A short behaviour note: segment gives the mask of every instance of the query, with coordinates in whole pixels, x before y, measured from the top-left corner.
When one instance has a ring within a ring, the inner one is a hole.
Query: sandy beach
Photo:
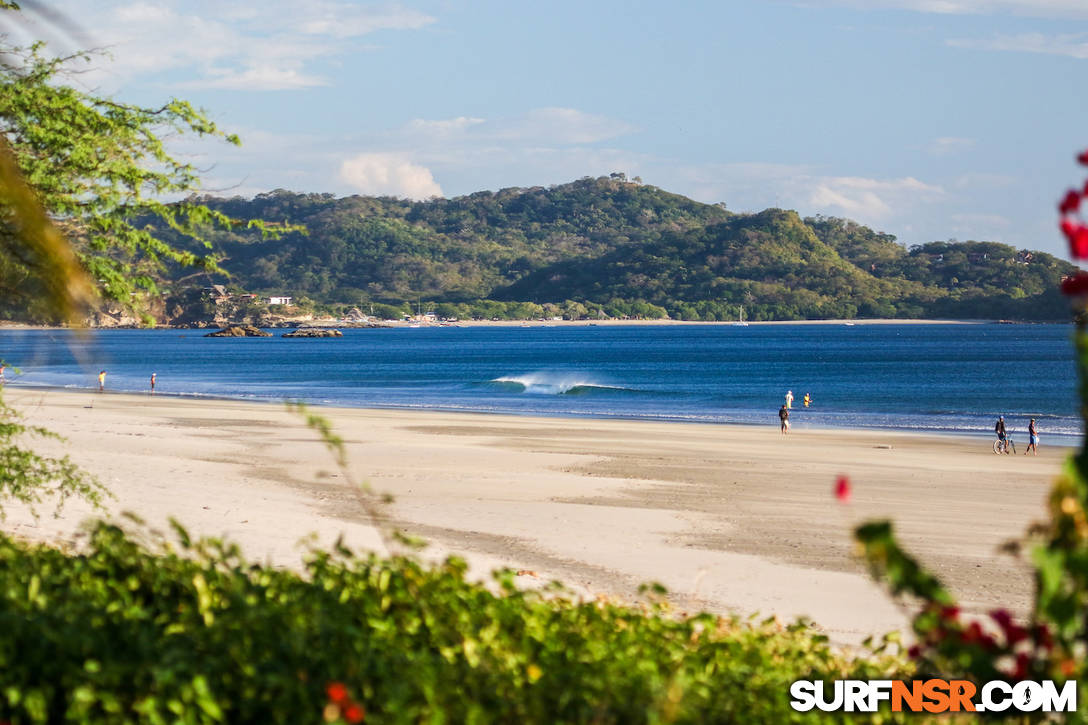
[[[581,593],[635,598],[640,582],[663,583],[680,609],[811,618],[837,641],[852,642],[905,625],[903,615],[852,556],[851,527],[867,519],[891,517],[908,546],[952,586],[968,610],[1028,606],[1031,583],[1028,570],[996,549],[1042,515],[1045,495],[1068,450],[1045,446],[1039,456],[994,456],[986,438],[924,436],[891,432],[795,429],[789,436],[780,436],[773,413],[762,427],[464,414],[418,411],[322,408],[346,442],[352,476],[396,498],[386,509],[396,528],[429,540],[428,557],[456,552],[468,558],[477,577],[503,565],[527,572],[520,578],[542,583],[557,578]],[[381,539],[319,438],[283,406],[230,401],[8,388],[4,397],[32,422],[65,435],[67,443],[35,443],[42,452],[67,453],[113,491],[106,516],[132,511],[160,530],[172,515],[195,533],[230,537],[252,558],[284,566],[297,565],[309,534],[325,545],[341,535],[354,547],[382,549]],[[25,509],[8,504],[4,530],[32,540],[71,541],[91,508],[75,501],[57,518],[33,519]],[[850,505],[837,503],[832,491],[836,475],[849,474],[855,491]]]

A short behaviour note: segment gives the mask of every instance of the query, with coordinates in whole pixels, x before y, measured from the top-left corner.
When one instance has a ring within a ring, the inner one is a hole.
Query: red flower
[[[1085,165],[1088,165],[1088,150],[1082,152],[1076,157],[1078,162]]]
[[[1088,227],[1080,226],[1076,231],[1073,237],[1070,241],[1071,256],[1078,259],[1088,258]]]
[[[1060,229],[1067,239],[1067,240],[1071,240],[1081,225],[1076,221],[1067,217],[1063,217],[1060,222]]]
[[[1049,652],[1053,647],[1053,641],[1048,628],[1046,624],[1040,623],[1035,625],[1034,630],[1034,638],[1038,647],[1041,647]]]
[[[1074,219],[1064,217],[1059,224],[1060,228],[1070,245],[1071,254],[1076,258],[1084,258],[1088,257],[1088,228]]]
[[[955,619],[959,616],[960,610],[958,606],[945,606],[941,608],[940,615],[942,619]]]
[[[1030,664],[1030,657],[1025,653],[1021,653],[1017,656],[1015,669],[1013,675],[1014,679],[1023,679],[1028,673],[1028,668]]]
[[[327,695],[330,701],[337,704],[343,704],[348,697],[348,692],[346,687],[343,683],[337,682],[332,682],[327,686],[326,691]]]
[[[1081,202],[1081,196],[1077,191],[1070,189],[1060,203],[1058,208],[1061,214],[1070,214],[1077,211]]]
[[[978,622],[971,622],[962,635],[963,641],[966,643],[977,643],[982,642],[985,636]]]
[[[1064,279],[1061,284],[1061,289],[1062,293],[1068,296],[1075,296],[1088,294],[1088,274],[1084,273],[1079,273],[1071,277]]]
[[[1007,631],[1013,624],[1011,615],[1006,609],[995,609],[990,612],[990,616],[1003,630]]]
[[[1028,634],[1027,630],[1013,621],[1011,614],[1007,610],[1001,609],[991,611],[990,616],[1001,628],[1005,635],[1007,646],[1012,647],[1027,638]]]
[[[348,723],[352,723],[353,724],[362,722],[365,717],[365,711],[362,706],[353,703],[344,709],[344,717]]]
[[[911,646],[908,650],[908,656],[913,659],[918,659],[921,655],[921,647],[917,644]]]
[[[972,622],[962,634],[962,641],[966,644],[975,644],[986,650],[993,650],[997,645],[996,640],[990,635],[984,632],[978,622]]]
[[[835,495],[840,502],[845,503],[849,502],[851,494],[851,486],[848,477],[844,475],[839,475],[836,480],[835,491]]]
[[[1005,632],[1007,643],[1009,647],[1013,647],[1018,643],[1028,638],[1028,633],[1026,629],[1016,624],[1012,624]]]

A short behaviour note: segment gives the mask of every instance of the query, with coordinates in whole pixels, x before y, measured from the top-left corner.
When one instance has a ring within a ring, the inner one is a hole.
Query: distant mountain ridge
[[[528,314],[543,304],[620,314],[688,319],[736,319],[742,308],[749,319],[885,317],[954,317],[1065,320],[1068,312],[1056,286],[1076,267],[1051,255],[992,242],[932,242],[907,249],[894,238],[848,220],[821,217],[802,219],[796,212],[777,209],[738,214],[615,175],[549,187],[517,188],[421,202],[386,198],[300,194],[279,190],[248,199],[205,198],[200,201],[240,219],[262,218],[305,225],[309,231],[266,240],[250,232],[218,232],[210,235],[236,285],[257,292],[290,294],[323,304],[415,306],[424,302],[466,312],[481,301],[529,303]]]

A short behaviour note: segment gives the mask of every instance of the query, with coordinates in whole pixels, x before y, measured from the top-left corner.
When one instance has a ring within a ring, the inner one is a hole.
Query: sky
[[[204,108],[223,129],[241,135],[243,146],[178,139],[173,148],[204,170],[204,189],[214,194],[250,196],[275,189],[425,198],[513,187],[547,186],[618,171],[679,194],[744,213],[774,206],[853,219],[912,244],[945,239],[998,241],[1068,257],[1054,206],[1066,188],[1085,178],[1073,157],[1088,145],[1088,95],[1081,91],[1088,64],[1088,0],[554,0],[427,0],[381,3],[346,0],[38,0],[81,27],[83,44],[109,49],[74,81],[121,101],[157,106],[174,96]]]

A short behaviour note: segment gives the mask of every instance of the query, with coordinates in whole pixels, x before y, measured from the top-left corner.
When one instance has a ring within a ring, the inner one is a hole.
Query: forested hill
[[[1067,319],[1067,311],[1056,286],[1075,267],[1050,255],[988,242],[935,242],[907,248],[890,236],[846,220],[822,217],[802,219],[794,212],[775,209],[742,216],[615,175],[551,187],[517,188],[421,202],[394,199],[272,192],[249,199],[201,199],[235,218],[283,221],[305,225],[309,231],[270,240],[248,232],[213,234],[214,243],[232,277],[230,283],[249,291],[305,297],[322,304],[415,306],[418,300],[460,316],[517,311],[520,317],[557,312],[550,302],[569,315],[597,314],[704,319],[737,319],[742,307],[749,320],[842,317],[941,317]]]

